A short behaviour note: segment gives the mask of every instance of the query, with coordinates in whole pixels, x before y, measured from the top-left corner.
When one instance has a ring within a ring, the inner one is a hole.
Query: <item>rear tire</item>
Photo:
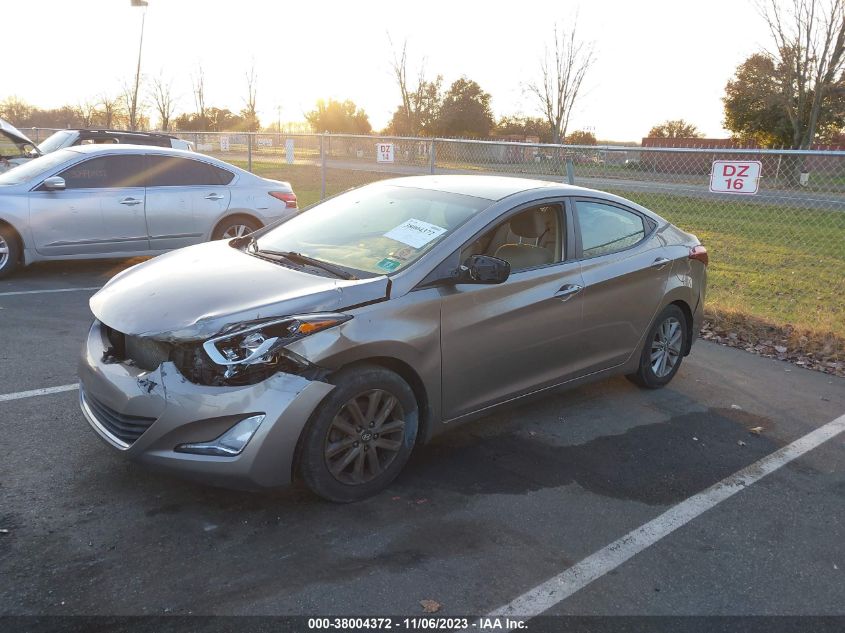
[[[254,219],[246,216],[237,215],[226,218],[218,224],[212,235],[212,240],[230,239],[243,236],[258,230],[262,225]]]
[[[21,256],[20,243],[17,234],[7,225],[0,224],[0,279],[10,275],[19,268]]]
[[[418,426],[418,405],[413,391],[403,379],[393,372],[378,366],[363,365],[341,370],[331,380],[336,386],[314,412],[303,433],[299,455],[299,471],[306,485],[316,494],[330,501],[346,503],[360,500],[380,492],[394,480],[407,462],[415,444]]]
[[[679,369],[682,362],[689,326],[684,312],[677,305],[669,305],[657,317],[645,340],[637,372],[626,376],[631,381],[644,388],[655,389],[663,387],[671,381]]]

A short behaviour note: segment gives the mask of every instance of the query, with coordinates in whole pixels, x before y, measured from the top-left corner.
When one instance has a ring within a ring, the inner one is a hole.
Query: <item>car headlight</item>
[[[230,378],[243,368],[253,365],[273,363],[282,347],[309,335],[340,324],[351,319],[351,316],[339,313],[319,313],[315,314],[294,315],[276,319],[238,325],[226,332],[204,342],[203,348],[210,359],[217,365],[226,367],[225,377]]]

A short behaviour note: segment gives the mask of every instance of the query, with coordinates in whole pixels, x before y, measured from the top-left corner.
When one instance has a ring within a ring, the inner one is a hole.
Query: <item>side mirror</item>
[[[48,178],[43,181],[43,188],[48,191],[60,191],[65,190],[66,186],[65,180],[62,178],[57,176],[53,176]]]
[[[457,272],[456,283],[482,284],[499,284],[507,280],[511,271],[511,266],[507,261],[487,255],[470,255],[460,267]]]

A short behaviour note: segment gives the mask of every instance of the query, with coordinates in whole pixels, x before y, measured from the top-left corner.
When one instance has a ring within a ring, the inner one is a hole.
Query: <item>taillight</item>
[[[273,197],[284,202],[287,209],[288,208],[297,208],[297,199],[295,194],[291,192],[272,191],[268,193]]]
[[[698,245],[691,248],[689,254],[689,258],[695,260],[699,261],[706,266],[709,264],[709,258],[707,250],[703,245]]]

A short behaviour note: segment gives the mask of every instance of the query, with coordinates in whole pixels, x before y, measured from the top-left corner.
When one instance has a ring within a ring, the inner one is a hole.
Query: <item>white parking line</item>
[[[0,292],[0,297],[5,296],[25,295],[38,294],[59,293],[79,291],[93,291],[98,290],[102,287],[85,287],[81,288],[74,288],[52,289],[21,291]]]
[[[830,422],[719,482],[707,489],[681,502],[651,521],[632,531],[552,578],[532,589],[491,613],[490,617],[513,616],[529,618],[539,615],[624,563],[634,556],[710,509],[780,468],[845,431],[845,414]]]
[[[39,389],[27,391],[5,394],[0,394],[0,402],[9,401],[45,395],[70,391],[78,389],[78,383],[66,385]]]

